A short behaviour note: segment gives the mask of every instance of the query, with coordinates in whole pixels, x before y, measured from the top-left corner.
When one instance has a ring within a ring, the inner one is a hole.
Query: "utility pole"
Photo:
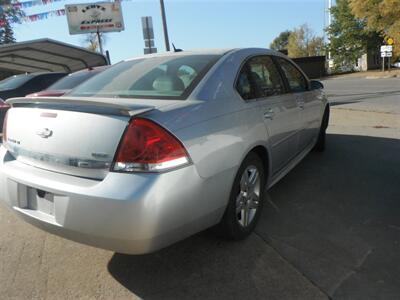
[[[166,51],[170,51],[170,47],[168,33],[166,18],[164,3],[164,0],[160,0],[161,13],[162,17],[163,27],[165,43]]]
[[[149,47],[149,54],[152,54],[152,49],[151,42],[150,38],[151,38],[150,26],[149,22],[149,18],[145,18],[146,27],[146,31],[148,39]]]
[[[332,23],[332,16],[331,12],[332,6],[332,0],[328,0],[328,27],[330,27]],[[329,51],[328,54],[328,59],[331,60],[331,51]],[[328,42],[330,45],[331,39],[331,37],[329,33],[328,38]]]
[[[326,28],[330,28],[330,27],[332,23],[332,10],[333,0],[324,0],[324,10],[325,14],[324,23],[324,33]],[[327,70],[329,74],[334,66],[334,64],[332,58],[332,54],[330,50],[331,36],[329,32],[325,37],[324,42],[329,45],[329,49],[326,58],[327,66]]]
[[[97,31],[96,31],[98,42],[99,47],[99,51],[102,55],[103,53],[103,48],[101,35],[99,30],[99,26],[97,23]]]

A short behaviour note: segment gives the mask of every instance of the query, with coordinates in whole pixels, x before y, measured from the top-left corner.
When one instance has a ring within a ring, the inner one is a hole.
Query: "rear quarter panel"
[[[198,170],[200,176],[204,178],[209,178],[227,170],[235,171],[241,163],[245,155],[255,146],[259,144],[265,144],[266,138],[266,131],[264,125],[260,119],[259,113],[256,106],[252,105],[241,110],[227,113],[207,120],[179,130],[175,134],[186,146],[192,159]]]
[[[219,108],[224,107],[227,111],[224,113],[173,131],[171,131],[184,145],[187,150],[199,176],[203,179],[202,205],[206,207],[210,211],[214,211],[226,206],[228,202],[231,189],[238,169],[244,158],[251,149],[259,145],[265,145],[266,141],[266,131],[255,102],[247,107],[237,110],[230,111],[226,108],[239,99],[232,99],[230,104],[221,102]],[[213,106],[208,103],[198,104],[198,103],[187,109],[194,110],[198,113],[202,111],[211,109]],[[182,115],[176,118],[178,123],[180,118],[185,118],[191,114],[186,114],[182,111]],[[187,184],[184,179],[181,183],[183,187]]]

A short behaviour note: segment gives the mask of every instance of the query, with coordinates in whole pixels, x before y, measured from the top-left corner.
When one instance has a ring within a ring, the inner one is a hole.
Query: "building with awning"
[[[0,45],[0,79],[16,74],[26,73],[55,71],[56,72],[73,72],[87,68],[100,66],[108,64],[106,56],[80,47],[54,40],[45,38],[36,40],[14,43],[12,44]]]

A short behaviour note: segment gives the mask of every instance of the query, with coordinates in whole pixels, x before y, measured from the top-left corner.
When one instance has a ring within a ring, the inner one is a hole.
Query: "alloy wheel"
[[[256,166],[251,165],[246,168],[243,173],[240,180],[239,185],[239,193],[236,199],[236,212],[237,220],[240,225],[245,228],[249,226],[253,221],[259,206],[260,196],[260,187],[261,189],[260,175],[259,171]]]

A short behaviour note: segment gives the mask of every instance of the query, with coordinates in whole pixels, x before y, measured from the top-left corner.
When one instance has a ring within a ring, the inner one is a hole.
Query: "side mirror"
[[[315,80],[311,80],[310,82],[311,90],[315,90],[324,89],[324,87],[323,83],[322,83],[319,81]]]

